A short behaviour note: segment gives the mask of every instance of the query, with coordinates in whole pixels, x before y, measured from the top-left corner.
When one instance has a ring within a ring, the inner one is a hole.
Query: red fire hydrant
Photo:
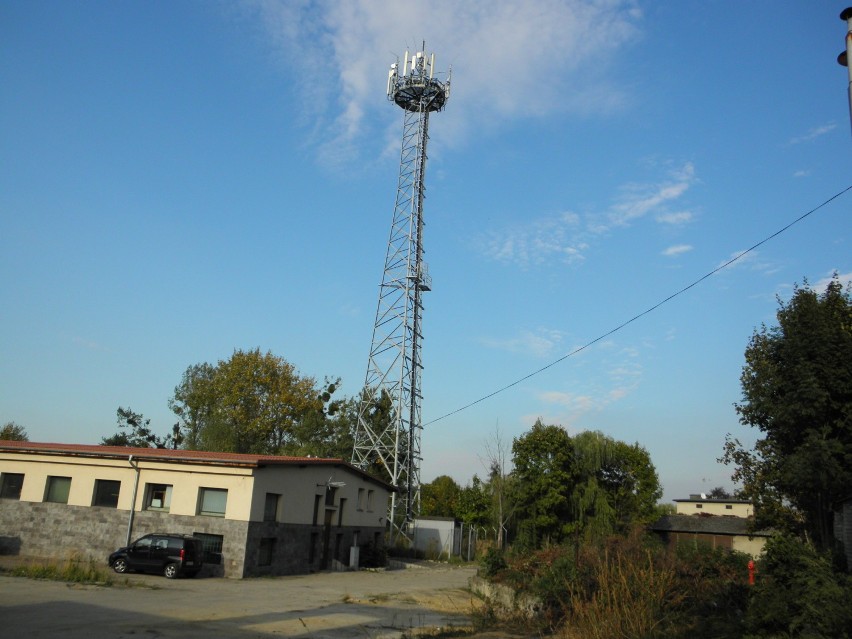
[[[749,585],[752,586],[755,584],[755,563],[753,560],[749,560],[748,565],[747,563],[749,575]]]

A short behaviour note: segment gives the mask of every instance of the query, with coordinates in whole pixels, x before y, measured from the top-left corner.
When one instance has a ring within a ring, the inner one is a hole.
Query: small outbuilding
[[[460,556],[462,552],[462,524],[453,518],[433,517],[419,517],[414,520],[412,541],[414,548],[424,553],[426,557],[435,559],[443,557],[448,559],[452,556]]]

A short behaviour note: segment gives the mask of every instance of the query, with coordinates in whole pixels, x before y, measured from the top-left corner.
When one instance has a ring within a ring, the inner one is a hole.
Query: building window
[[[170,502],[172,494],[172,485],[147,483],[146,486],[145,509],[169,512],[170,508]]]
[[[227,498],[228,493],[227,489],[205,488],[199,488],[199,514],[208,516],[225,517]]]
[[[733,506],[729,504],[724,507],[728,510],[732,510],[733,508]]]
[[[278,518],[278,512],[281,495],[273,493],[266,493],[263,522],[275,522]]]
[[[362,511],[364,508],[364,501],[365,489],[359,487],[358,491],[357,506],[357,510]]]
[[[367,493],[367,503],[366,507],[368,512],[372,512],[373,502],[373,497],[374,491],[372,490],[368,490]]]
[[[20,496],[24,478],[24,474],[10,473],[3,473],[0,477],[0,498],[9,499],[20,500]]]
[[[703,508],[703,504],[696,504],[696,508],[698,509],[702,509]]]
[[[92,505],[95,506],[117,508],[121,482],[110,480],[96,480],[94,496]]]
[[[221,564],[224,539],[223,535],[208,534],[206,533],[194,532],[193,536],[201,540],[202,544],[202,548],[204,555],[203,562],[213,564]]]
[[[258,561],[258,566],[268,566],[272,565],[273,559],[275,554],[276,542],[276,538],[261,538],[259,546]]]
[[[44,501],[48,502],[68,504],[71,481],[71,477],[49,476],[47,479],[47,483]]]

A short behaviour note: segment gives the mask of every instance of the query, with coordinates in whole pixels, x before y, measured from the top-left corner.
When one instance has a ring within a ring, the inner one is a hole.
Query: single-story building
[[[356,563],[361,546],[384,544],[388,498],[395,487],[339,459],[275,456],[110,446],[0,441],[0,553],[36,558],[65,559],[73,555],[105,561],[110,552],[149,532],[189,533],[201,538],[205,549],[205,572],[230,577],[290,574],[350,567],[350,557]]]
[[[675,499],[676,514],[663,516],[651,525],[651,530],[660,535],[668,544],[676,545],[685,543],[696,544],[705,544],[713,548],[721,548],[742,552],[757,558],[761,553],[766,542],[773,532],[767,530],[755,531],[750,530],[753,520],[753,505],[746,500],[706,498],[700,495],[691,495],[689,499]]]

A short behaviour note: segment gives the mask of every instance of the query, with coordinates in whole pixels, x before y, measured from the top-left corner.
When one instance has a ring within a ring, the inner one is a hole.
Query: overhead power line
[[[850,185],[792,221],[783,227],[694,281],[645,310],[637,314],[603,334],[546,365],[512,382],[461,407],[423,424],[424,427],[435,423],[485,401],[545,371],[551,368],[621,330],[641,318],[651,313],[732,264],[740,260],[750,253],[783,233],[852,189]]]

